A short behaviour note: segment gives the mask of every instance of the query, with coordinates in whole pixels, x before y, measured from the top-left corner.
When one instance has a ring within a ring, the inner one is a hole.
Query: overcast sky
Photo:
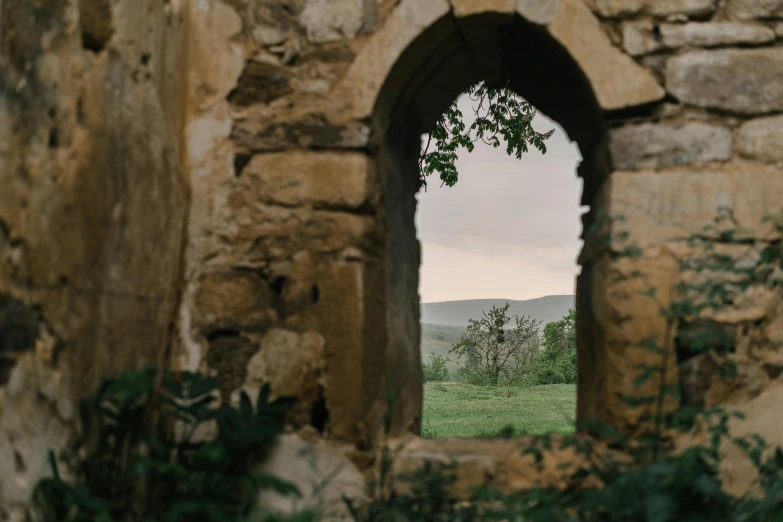
[[[586,209],[579,206],[582,182],[575,173],[580,157],[577,145],[572,144],[559,126],[539,113],[533,127],[542,132],[555,128],[557,132],[547,141],[547,154],[531,151],[520,160],[507,156],[503,146],[496,149],[479,142],[472,154],[462,149],[457,164],[460,180],[453,188],[441,187],[434,174],[426,191],[418,194],[417,228],[422,247],[422,264],[420,274],[420,293],[422,302],[483,298],[529,299],[547,295],[575,293],[576,260],[581,244],[579,237],[581,230],[580,216]],[[459,107],[466,116],[472,113],[470,100],[462,97]]]

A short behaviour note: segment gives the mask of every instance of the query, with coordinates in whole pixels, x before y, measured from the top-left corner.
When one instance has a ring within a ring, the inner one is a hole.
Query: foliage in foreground
[[[283,432],[285,415],[293,401],[284,397],[270,402],[269,386],[262,387],[254,405],[244,392],[238,408],[215,404],[218,399],[218,381],[198,373],[161,373],[152,367],[139,371],[129,371],[105,382],[94,396],[82,401],[82,414],[95,438],[90,443],[90,452],[81,463],[75,485],[60,478],[54,456],[50,454],[53,476],[38,483],[34,493],[34,505],[41,519],[47,522],[180,522],[239,522],[249,520],[281,520],[254,510],[260,490],[272,490],[284,495],[300,495],[296,487],[267,474],[254,472],[253,467],[263,460],[276,437]],[[217,428],[215,438],[199,438],[198,430],[212,423]],[[293,520],[300,522],[312,519],[313,513],[303,513]]]

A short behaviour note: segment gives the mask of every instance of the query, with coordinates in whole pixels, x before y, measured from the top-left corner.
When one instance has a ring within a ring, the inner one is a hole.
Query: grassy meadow
[[[453,382],[433,382],[424,384],[424,399],[422,433],[423,437],[477,437],[497,435],[504,427],[512,425],[516,433],[542,434],[551,432],[558,433],[572,433],[575,429],[576,399],[576,386],[571,384],[565,384],[522,387],[482,387]]]

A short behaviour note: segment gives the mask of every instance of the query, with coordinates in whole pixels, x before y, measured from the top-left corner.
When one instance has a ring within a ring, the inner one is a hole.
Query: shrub
[[[270,399],[271,393],[268,384],[261,388],[254,404],[246,393],[242,393],[239,408],[217,404],[219,383],[214,378],[191,372],[171,373],[151,367],[136,371],[128,371],[104,382],[95,395],[82,400],[83,417],[94,430],[95,440],[79,465],[74,482],[61,478],[53,452],[49,454],[53,478],[43,478],[35,487],[33,501],[39,519],[45,522],[154,522],[246,522],[252,515],[257,520],[282,520],[268,513],[259,513],[255,503],[261,490],[273,490],[283,495],[297,497],[300,493],[296,486],[254,469],[253,464],[264,460],[280,434],[284,433],[286,413],[296,400],[289,398]],[[196,436],[197,429],[211,422],[217,430],[214,439],[202,440]],[[314,512],[297,513],[297,521],[314,520]]]
[[[449,372],[446,366],[448,359],[442,355],[436,354],[430,354],[430,363],[422,362],[422,366],[423,382],[441,382],[449,380]]]

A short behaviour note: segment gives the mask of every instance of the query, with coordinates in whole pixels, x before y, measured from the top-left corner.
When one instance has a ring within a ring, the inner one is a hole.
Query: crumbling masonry
[[[516,449],[524,442],[418,441],[422,391],[419,362],[418,269],[420,254],[414,224],[419,136],[463,89],[479,81],[510,81],[515,90],[560,124],[581,148],[586,230],[603,215],[620,215],[643,256],[633,264],[605,256],[587,235],[577,286],[579,353],[578,418],[597,418],[632,435],[639,430],[640,413],[620,400],[633,392],[634,368],[652,355],[635,347],[641,339],[664,336],[663,321],[629,271],[640,269],[665,301],[677,274],[674,256],[687,237],[711,222],[719,206],[728,205],[756,240],[781,239],[760,223],[764,215],[781,211],[783,192],[783,0],[1,0],[0,5],[0,519],[17,520],[36,480],[47,472],[46,450],[51,447],[65,460],[79,430],[74,402],[106,376],[147,363],[210,371],[222,377],[224,401],[268,381],[275,392],[300,398],[291,418],[292,431],[269,464],[296,478],[310,471],[290,465],[296,447],[311,445],[324,463],[344,462],[343,483],[362,484],[393,392],[392,437],[406,442],[410,463],[427,456],[458,457],[466,482],[487,479],[504,488],[556,483],[559,472],[537,473]],[[745,331],[734,352],[740,374],[729,384],[716,379],[699,392],[703,404],[733,404],[749,415],[737,429],[756,431],[782,444],[783,303],[775,293],[755,292],[717,320]],[[741,462],[727,471],[727,484],[739,491],[748,480]]]

